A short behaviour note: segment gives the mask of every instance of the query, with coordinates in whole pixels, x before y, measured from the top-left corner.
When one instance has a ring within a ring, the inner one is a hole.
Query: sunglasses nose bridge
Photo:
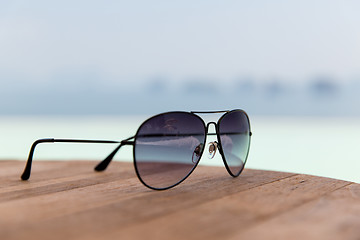
[[[217,130],[217,123],[215,122],[208,122],[206,125],[206,131],[208,135],[209,131],[208,133],[210,125],[214,125],[216,132]]]

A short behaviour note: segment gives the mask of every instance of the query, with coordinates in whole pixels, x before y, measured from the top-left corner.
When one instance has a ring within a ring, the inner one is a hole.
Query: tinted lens
[[[157,189],[165,189],[174,186],[186,178],[192,171],[200,158],[205,140],[205,126],[203,120],[197,116],[186,112],[174,112],[158,115],[147,120],[141,125],[137,133],[135,141],[134,153],[135,165],[137,173],[142,182],[149,187]]]
[[[245,112],[238,110],[227,113],[223,116],[219,121],[218,125],[219,129],[220,140],[225,158],[226,163],[231,173],[235,176],[239,175],[243,168],[245,164],[248,154],[250,142],[250,126],[248,117]]]

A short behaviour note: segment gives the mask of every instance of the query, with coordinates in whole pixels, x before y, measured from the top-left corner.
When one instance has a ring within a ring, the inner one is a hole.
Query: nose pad
[[[211,142],[207,145],[209,145],[208,152],[208,158],[210,159],[214,158],[215,155],[218,147],[218,143],[215,141],[213,142]]]
[[[192,158],[192,162],[195,164],[197,163],[200,157],[201,151],[202,153],[203,145],[201,142],[198,146],[197,145],[193,152]]]

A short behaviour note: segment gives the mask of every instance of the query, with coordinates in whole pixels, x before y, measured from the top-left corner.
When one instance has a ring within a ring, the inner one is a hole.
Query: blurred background
[[[59,137],[119,139],[133,135],[141,122],[151,115],[170,110],[218,110],[240,108],[249,112],[254,134],[248,165],[253,168],[298,172],[337,178],[360,182],[359,172],[360,110],[360,2],[354,0],[250,1],[146,1],[142,0],[126,1],[37,1],[4,0],[0,4],[0,158],[25,160],[30,144],[39,137]],[[41,146],[35,156],[39,159],[99,159],[113,147],[106,146]],[[131,149],[118,154],[117,160],[131,160]],[[219,158],[217,162],[201,161],[207,164],[222,164]]]

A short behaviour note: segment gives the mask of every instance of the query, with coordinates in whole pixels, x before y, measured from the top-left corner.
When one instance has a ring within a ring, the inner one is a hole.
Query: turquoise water
[[[352,181],[360,183],[360,118],[323,118],[301,117],[272,117],[250,116],[253,134],[250,152],[246,167],[251,168],[292,172],[316,175]],[[148,116],[84,117],[0,117],[0,159],[26,160],[31,143],[36,139],[49,137],[62,138],[98,139],[120,140],[134,135],[138,127]],[[59,144],[41,144],[37,149],[34,160],[66,160],[79,159],[100,161],[115,147],[114,145],[82,144]],[[132,161],[132,146],[125,146],[116,156],[117,161]],[[219,166],[223,164],[221,158],[218,154],[211,160],[205,154],[199,162],[204,165],[212,165]],[[216,140],[209,137],[208,141]]]

